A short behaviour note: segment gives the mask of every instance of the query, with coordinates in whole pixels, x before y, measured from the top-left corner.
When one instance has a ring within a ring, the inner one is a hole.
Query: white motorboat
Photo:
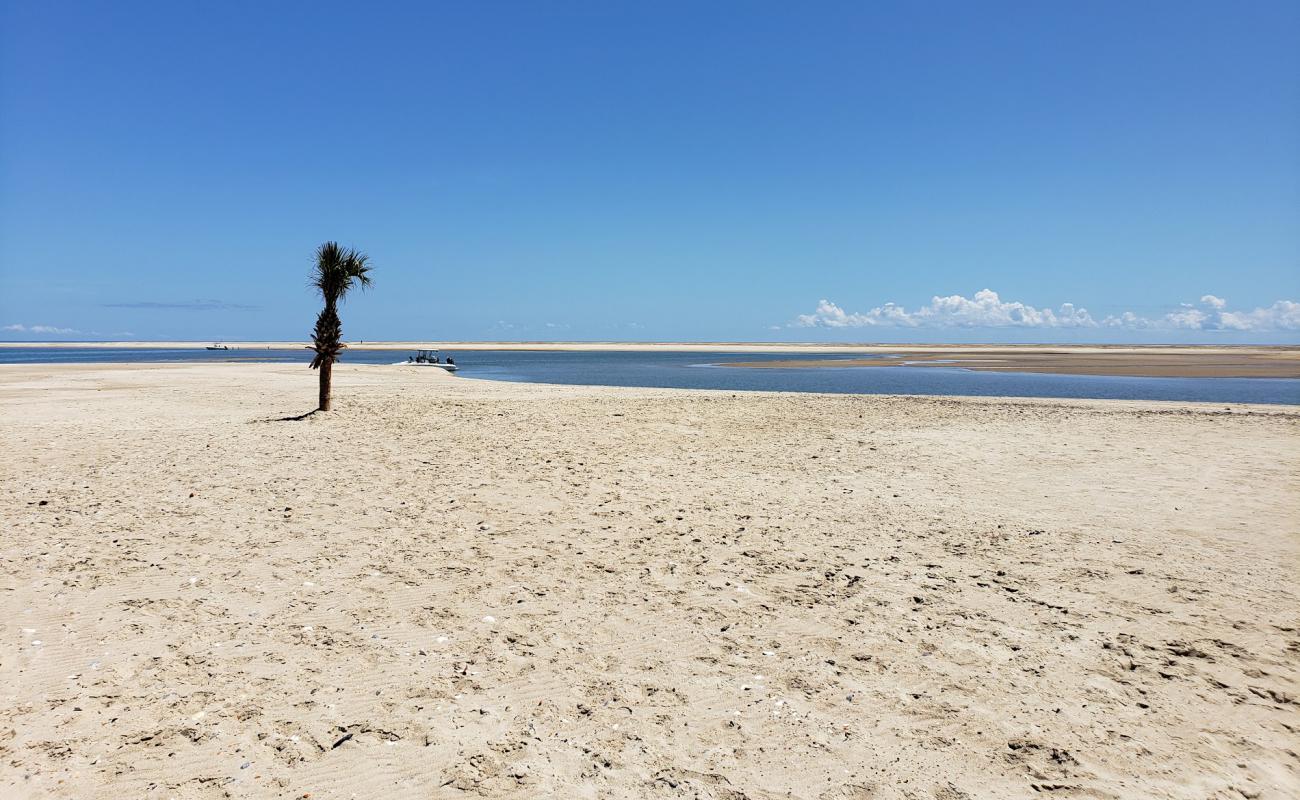
[[[428,367],[438,368],[448,372],[456,372],[459,368],[450,357],[444,360],[437,355],[438,350],[420,350],[413,356],[409,356],[406,361],[397,362],[393,365]]]

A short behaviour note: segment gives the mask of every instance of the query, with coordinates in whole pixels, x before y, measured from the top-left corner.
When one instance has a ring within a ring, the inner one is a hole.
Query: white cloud
[[[1121,314],[1109,316],[1103,320],[1102,324],[1107,327],[1138,330],[1161,327],[1158,321],[1139,316],[1130,311],[1126,311]]]
[[[793,325],[800,327],[827,327],[834,328],[883,326],[906,327],[1038,327],[1061,328],[1096,327],[1097,323],[1086,309],[1077,307],[1070,303],[1062,304],[1056,312],[1049,308],[1038,308],[1016,301],[1003,301],[996,292],[985,288],[969,298],[960,295],[934,296],[928,305],[911,311],[890,302],[864,313],[849,313],[830,301],[822,299],[814,313],[798,316]]]
[[[28,326],[18,323],[4,326],[0,330],[15,332],[26,333],[59,334],[71,334],[80,332],[74,329],[45,325],[38,325]]]
[[[1146,327],[1209,331],[1289,331],[1300,330],[1300,303],[1282,299],[1269,306],[1246,311],[1228,311],[1226,301],[1213,295],[1206,295],[1201,298],[1201,307],[1183,303],[1178,310],[1168,313],[1160,320],[1147,320]]]
[[[1178,310],[1165,315],[1164,319],[1166,328],[1200,330],[1206,327],[1207,320],[1211,318],[1212,314],[1187,303],[1183,303]],[[1156,324],[1151,327],[1161,327]]]
[[[1287,300],[1280,300],[1265,308],[1257,308],[1249,312],[1232,312],[1224,311],[1219,314],[1219,321],[1225,330],[1300,330],[1300,303]]]
[[[894,303],[885,303],[866,312],[848,312],[829,300],[822,299],[813,313],[797,316],[790,327],[858,328],[865,327],[990,328],[1112,328],[1136,330],[1261,331],[1300,331],[1300,303],[1282,299],[1270,306],[1247,311],[1231,311],[1223,298],[1208,294],[1202,296],[1199,305],[1183,303],[1175,310],[1158,317],[1144,317],[1129,311],[1097,320],[1086,309],[1067,302],[1055,309],[1034,307],[1018,301],[1005,301],[994,291],[985,288],[969,298],[961,295],[933,296],[929,304],[911,311]]]

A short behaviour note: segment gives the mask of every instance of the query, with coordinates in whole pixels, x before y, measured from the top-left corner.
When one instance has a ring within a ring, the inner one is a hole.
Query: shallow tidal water
[[[1198,402],[1300,404],[1300,380],[1253,378],[1163,378],[984,372],[944,367],[848,367],[747,369],[724,366],[727,362],[834,358],[823,354],[766,354],[723,352],[591,352],[499,350],[458,352],[450,349],[441,354],[454,356],[463,377],[520,382],[703,389],[954,396],[999,396],[1190,401]],[[0,363],[257,362],[309,363],[309,350],[243,348],[226,351],[183,349],[41,348],[0,348]],[[352,350],[344,352],[343,362],[387,364],[406,359],[407,351]]]

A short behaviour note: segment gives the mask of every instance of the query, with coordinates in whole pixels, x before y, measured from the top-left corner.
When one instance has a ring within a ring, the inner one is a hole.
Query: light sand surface
[[[290,365],[0,366],[0,518],[4,532],[0,595],[0,797],[149,798],[904,798],[1069,797],[1284,798],[1300,794],[1300,424],[1295,409],[1177,404],[758,394],[504,384],[346,362],[337,368],[337,411],[286,422],[315,399],[314,373]]]

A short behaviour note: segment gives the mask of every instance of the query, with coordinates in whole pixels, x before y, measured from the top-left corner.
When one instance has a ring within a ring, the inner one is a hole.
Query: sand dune
[[[1296,797],[1300,790],[1300,415],[1292,408],[1072,401],[1016,401],[730,393],[489,383],[388,367],[341,365],[336,412],[286,422],[314,400],[314,374],[286,365],[0,367],[0,518],[4,526],[0,672],[0,793],[6,797],[345,798],[509,797],[670,798]]]

